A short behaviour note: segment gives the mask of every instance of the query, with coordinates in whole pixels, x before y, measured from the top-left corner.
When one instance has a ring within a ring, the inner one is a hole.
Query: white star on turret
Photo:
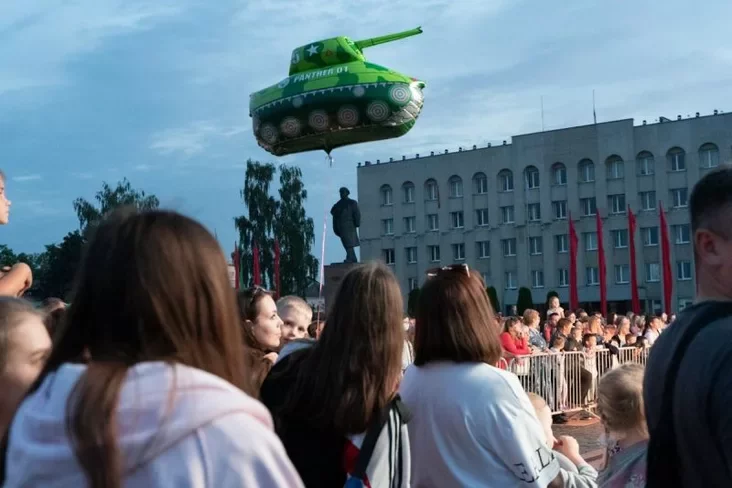
[[[308,52],[310,56],[316,55],[318,52],[318,46],[314,45],[311,45],[306,51]]]

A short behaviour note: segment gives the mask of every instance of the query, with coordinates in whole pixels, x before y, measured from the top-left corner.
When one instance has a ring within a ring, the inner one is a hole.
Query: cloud
[[[190,157],[201,153],[214,143],[228,139],[241,134],[248,130],[248,127],[240,126],[222,126],[210,121],[195,121],[183,127],[165,129],[152,135],[150,148],[163,155],[170,155],[178,153],[186,157]]]
[[[25,182],[41,180],[42,176],[39,174],[28,174],[30,175],[25,175],[13,176],[11,179],[16,182]]]
[[[28,0],[23,2],[4,2],[0,8],[0,35],[3,40],[0,44],[0,66],[4,66],[0,74],[0,97],[8,92],[64,84],[70,82],[67,74],[66,63],[99,48],[105,39],[151,29],[164,20],[168,20],[182,13],[183,9],[171,0],[160,0],[153,3],[134,0],[81,0],[70,2],[63,0]]]

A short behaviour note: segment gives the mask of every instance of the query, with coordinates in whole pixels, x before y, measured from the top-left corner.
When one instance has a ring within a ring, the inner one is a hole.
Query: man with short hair
[[[724,166],[708,173],[694,186],[690,199],[691,224],[697,284],[696,302],[679,313],[673,326],[661,335],[651,349],[644,382],[644,400],[650,437],[648,452],[648,487],[692,487],[732,486],[732,373],[732,260],[732,167]]]

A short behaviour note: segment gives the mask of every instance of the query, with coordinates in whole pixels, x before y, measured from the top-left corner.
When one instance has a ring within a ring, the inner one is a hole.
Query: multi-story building
[[[716,114],[672,121],[662,117],[658,123],[637,125],[629,119],[516,136],[500,145],[381,162],[358,164],[358,199],[363,217],[360,231],[362,260],[381,259],[392,266],[405,292],[422,284],[427,268],[463,262],[484,276],[486,283],[495,287],[504,310],[517,302],[518,287],[530,287],[535,303],[544,303],[548,291],[555,290],[564,304],[568,301],[569,269],[568,217],[571,213],[579,237],[577,275],[580,303],[595,310],[600,299],[596,223],[595,213],[599,211],[603,220],[603,238],[606,260],[607,296],[611,310],[627,311],[631,299],[627,206],[638,217],[635,241],[639,295],[647,312],[659,312],[663,306],[659,203],[666,209],[670,235],[674,309],[681,309],[691,302],[695,289],[688,198],[695,181],[720,163],[732,161],[732,114]]]

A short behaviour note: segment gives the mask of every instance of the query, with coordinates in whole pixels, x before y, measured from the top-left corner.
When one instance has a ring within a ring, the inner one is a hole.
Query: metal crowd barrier
[[[526,392],[536,393],[545,399],[553,414],[575,412],[594,408],[597,400],[597,381],[604,373],[621,364],[632,362],[645,365],[648,354],[647,348],[625,347],[619,349],[617,354],[613,354],[609,349],[599,349],[591,353],[578,352],[543,353],[502,359],[496,367],[515,373]]]

